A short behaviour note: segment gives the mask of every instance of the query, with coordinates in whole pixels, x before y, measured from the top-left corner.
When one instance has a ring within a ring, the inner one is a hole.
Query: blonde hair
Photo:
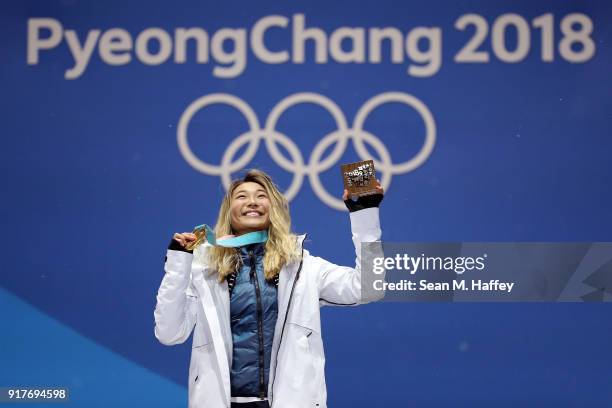
[[[287,201],[267,174],[260,170],[252,169],[246,173],[244,177],[233,182],[227,192],[221,204],[215,230],[216,237],[220,237],[234,233],[231,224],[231,204],[233,191],[243,183],[252,182],[259,184],[264,188],[270,201],[268,239],[265,245],[264,261],[263,262],[265,279],[270,280],[278,276],[282,267],[298,259],[297,237],[291,231],[291,220]],[[217,271],[219,282],[225,280],[229,274],[239,269],[241,261],[237,248],[214,246],[207,251],[208,264]]]

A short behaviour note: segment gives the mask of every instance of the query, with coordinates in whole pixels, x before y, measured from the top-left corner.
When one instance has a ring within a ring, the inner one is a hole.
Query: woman
[[[170,243],[165,264],[165,274],[158,292],[155,313],[155,335],[162,344],[171,345],[182,343],[193,333],[193,345],[189,373],[189,406],[194,408],[251,407],[326,407],[326,391],[324,375],[324,355],[321,335],[319,305],[356,305],[378,299],[361,297],[360,243],[378,241],[381,235],[377,208],[384,195],[379,183],[377,194],[350,201],[346,190],[343,197],[349,209],[357,260],[355,268],[338,266],[312,255],[302,247],[305,236],[294,236],[290,230],[290,217],[287,202],[267,174],[253,169],[241,179],[233,182],[222,202],[215,230],[217,236],[227,236],[223,239],[208,238],[208,243],[196,247],[193,252],[186,249],[197,237],[190,233],[175,233]]]

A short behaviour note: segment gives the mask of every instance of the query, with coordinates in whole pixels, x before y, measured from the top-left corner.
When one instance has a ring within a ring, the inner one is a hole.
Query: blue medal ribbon
[[[266,230],[256,231],[244,234],[239,236],[217,240],[214,232],[206,223],[195,227],[194,231],[204,229],[206,234],[206,239],[211,245],[225,247],[238,247],[251,244],[260,243],[265,243],[268,238],[268,231]]]

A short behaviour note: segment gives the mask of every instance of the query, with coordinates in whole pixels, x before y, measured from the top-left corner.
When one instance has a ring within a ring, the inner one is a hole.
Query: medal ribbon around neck
[[[251,244],[260,243],[265,243],[268,238],[268,231],[266,230],[256,231],[236,236],[225,238],[217,239],[213,230],[206,224],[202,224],[195,227],[193,232],[197,238],[192,247],[198,246],[204,239],[214,246],[227,247],[238,247]]]

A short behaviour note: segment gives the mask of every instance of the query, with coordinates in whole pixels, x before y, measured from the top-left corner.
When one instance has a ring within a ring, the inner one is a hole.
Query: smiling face
[[[231,225],[233,230],[236,235],[241,235],[250,232],[268,229],[270,222],[269,212],[270,210],[270,200],[266,191],[260,184],[253,182],[244,182],[236,187],[232,193],[231,198],[230,210],[231,216]]]

